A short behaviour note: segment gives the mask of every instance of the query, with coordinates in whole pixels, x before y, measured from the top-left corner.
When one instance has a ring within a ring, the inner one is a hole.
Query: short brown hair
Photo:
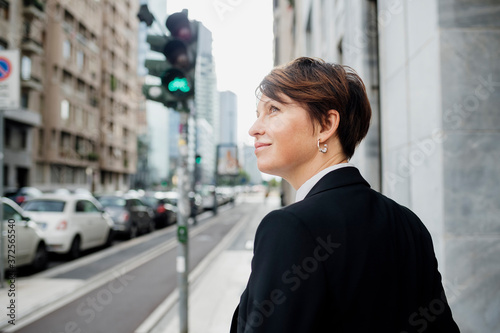
[[[326,62],[320,59],[301,57],[283,66],[273,69],[261,82],[256,91],[281,103],[285,103],[279,94],[283,94],[300,104],[307,110],[312,121],[324,125],[328,115],[328,111],[333,109],[340,113],[340,122],[337,133],[344,152],[351,159],[356,147],[367,134],[369,127],[371,115],[371,108],[367,96],[365,86],[361,79],[353,69],[347,66]]]

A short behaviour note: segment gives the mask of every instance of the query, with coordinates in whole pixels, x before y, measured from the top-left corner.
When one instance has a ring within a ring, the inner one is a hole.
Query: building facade
[[[495,145],[500,135],[500,119],[498,109],[500,98],[500,68],[497,63],[500,52],[500,3],[493,1],[480,0],[466,3],[457,0],[443,1],[362,0],[346,1],[304,0],[300,1],[276,0],[275,5],[275,63],[280,64],[299,56],[314,56],[353,67],[364,80],[373,110],[373,118],[370,132],[355,154],[353,160],[374,188],[413,210],[422,220],[431,233],[443,281],[455,319],[463,332],[495,332],[500,330],[498,297],[500,290],[500,264],[500,223],[498,219],[500,192],[495,184],[500,178],[498,165],[499,148]]]
[[[192,148],[194,152],[201,157],[201,163],[196,167],[199,168],[198,174],[202,176],[199,182],[206,184],[210,184],[214,182],[216,147],[220,141],[219,102],[215,69],[215,62],[212,51],[212,32],[200,22],[199,25],[198,46],[197,61],[195,77],[195,110],[196,138],[197,146]]]
[[[31,0],[27,1],[2,1],[2,6],[8,8],[9,22],[6,26],[11,32],[9,48],[20,48],[22,52],[22,94],[23,108],[34,112],[39,118],[38,123],[32,116],[26,117],[33,128],[32,132],[23,130],[27,136],[18,147],[29,147],[32,160],[28,171],[17,170],[30,176],[24,181],[18,181],[9,166],[7,176],[8,184],[16,186],[30,185],[45,190],[57,188],[87,188],[93,191],[108,191],[129,188],[129,176],[135,173],[137,160],[136,125],[137,111],[141,102],[141,94],[137,70],[137,40],[129,37],[137,35],[137,1],[93,0],[72,1],[50,0]],[[20,131],[8,122],[5,133],[12,140],[23,135],[13,134]],[[12,43],[18,37],[19,43]]]
[[[100,188],[105,191],[121,189],[127,189],[130,184],[130,175],[136,173],[137,159],[137,118],[139,109],[143,100],[141,89],[141,82],[137,74],[138,36],[138,24],[137,15],[139,4],[136,0],[119,1],[115,0],[100,1],[103,13],[102,21],[101,56],[100,116],[99,167],[100,171],[99,180]]]
[[[223,92],[219,92],[220,120],[219,119],[220,129],[220,134],[219,139],[220,143],[225,144],[237,144],[237,98],[236,94],[230,91],[225,91]]]
[[[1,135],[4,136],[4,147],[3,184],[6,191],[32,184],[36,178],[35,160],[42,152],[37,148],[38,135],[38,128],[41,124],[42,117],[43,91],[44,76],[43,71],[43,62],[45,51],[43,47],[43,42],[45,34],[45,23],[47,19],[44,3],[37,1],[0,1],[0,50],[11,49],[20,49],[21,79],[21,109],[4,110],[4,122]]]

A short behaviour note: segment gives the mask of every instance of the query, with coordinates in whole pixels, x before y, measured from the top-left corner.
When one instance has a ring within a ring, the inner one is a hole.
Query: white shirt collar
[[[297,202],[303,200],[309,192],[320,179],[327,174],[332,171],[345,167],[355,167],[354,164],[350,163],[341,163],[329,167],[322,170],[309,179],[297,190],[295,202]]]

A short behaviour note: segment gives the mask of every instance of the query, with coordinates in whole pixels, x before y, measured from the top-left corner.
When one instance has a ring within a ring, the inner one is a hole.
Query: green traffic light
[[[168,90],[171,92],[175,92],[180,90],[181,92],[186,93],[190,91],[191,90],[189,86],[188,82],[186,78],[175,77],[173,80],[168,83]]]
[[[196,164],[200,164],[201,162],[201,156],[197,155],[195,158],[195,160]]]

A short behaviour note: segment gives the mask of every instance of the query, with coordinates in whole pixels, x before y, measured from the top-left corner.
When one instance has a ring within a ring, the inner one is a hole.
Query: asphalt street
[[[171,231],[162,233],[161,237],[150,237],[147,242],[140,243],[100,259],[53,276],[52,279],[89,279],[100,273],[108,271],[116,265],[135,256],[147,252],[161,244],[173,243],[168,250],[145,263],[129,271],[122,268],[110,271],[115,278],[100,285],[96,285],[93,290],[45,316],[14,332],[38,333],[42,332],[53,333],[108,333],[117,332],[122,333],[133,332],[149,315],[163,301],[170,295],[177,285],[176,261],[177,249],[175,237],[175,227]],[[203,220],[190,230],[190,242],[189,265],[190,271],[216,246],[238,221],[252,212],[252,205],[244,204],[222,211],[219,215]]]

